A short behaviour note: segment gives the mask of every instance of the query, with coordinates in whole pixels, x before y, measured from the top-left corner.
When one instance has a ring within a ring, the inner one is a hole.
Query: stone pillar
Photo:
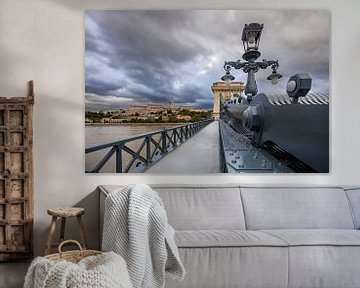
[[[219,120],[220,114],[220,102],[221,92],[220,94],[217,90],[215,93],[214,91],[214,98],[213,113],[212,115],[214,120]]]

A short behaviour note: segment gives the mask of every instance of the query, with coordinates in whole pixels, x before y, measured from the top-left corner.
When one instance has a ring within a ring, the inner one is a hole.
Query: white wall
[[[359,127],[360,123],[360,95],[358,87],[359,77],[355,67],[350,67],[351,63],[360,64],[360,35],[358,30],[360,26],[360,1],[356,0],[330,1],[300,1],[296,0],[281,1],[277,0],[251,1],[229,0],[225,2],[210,0],[197,1],[187,0],[178,1],[160,0],[91,1],[69,0],[0,0],[0,96],[26,96],[27,81],[33,79],[35,83],[34,140],[35,176],[35,250],[37,254],[43,252],[50,217],[46,213],[47,207],[81,205],[87,208],[86,231],[91,246],[95,248],[97,239],[96,196],[93,192],[99,184],[158,183],[254,183],[269,184],[274,183],[342,185],[359,185],[360,145]],[[187,175],[84,175],[84,9],[135,9],[192,9],[313,8],[327,8],[331,10],[332,36],[331,67],[331,173],[322,175]]]

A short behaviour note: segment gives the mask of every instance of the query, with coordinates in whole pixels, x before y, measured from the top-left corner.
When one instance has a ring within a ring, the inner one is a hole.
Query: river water
[[[145,125],[133,124],[135,125],[127,124],[121,124],[119,125],[90,125],[85,127],[85,143],[86,147],[92,146],[96,145],[128,138],[132,136],[154,131],[162,130],[164,128],[170,128],[181,124],[151,124]],[[101,159],[110,149],[108,149],[104,149],[98,152],[94,152],[85,154],[85,167],[86,171],[92,170]],[[115,159],[114,154],[112,157],[100,172],[103,173],[115,173]],[[135,150],[142,143],[139,141],[135,141],[128,144],[131,149]],[[129,154],[123,152],[123,160],[124,166],[131,158]],[[159,139],[156,136],[155,139]],[[144,151],[142,154],[146,153]]]

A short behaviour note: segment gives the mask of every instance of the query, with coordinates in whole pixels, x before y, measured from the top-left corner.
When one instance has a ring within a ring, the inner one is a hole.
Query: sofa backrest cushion
[[[261,188],[245,188],[241,187],[241,196],[243,204],[247,230],[277,229],[354,229],[354,223],[349,202],[345,191],[341,188],[314,188],[310,187],[296,188],[275,187]]]
[[[194,187],[161,187],[151,186],[156,190],[163,201],[168,218],[169,223],[177,230],[245,230],[245,223],[241,200],[239,187],[208,187],[202,186]]]
[[[356,229],[360,229],[360,188],[349,188],[351,189],[346,189],[346,192],[351,205],[352,210],[354,218]]]

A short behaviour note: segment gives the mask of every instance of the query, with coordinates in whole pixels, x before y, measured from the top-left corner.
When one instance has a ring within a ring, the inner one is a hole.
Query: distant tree
[[[189,115],[190,113],[191,112],[187,109],[181,109],[178,114],[181,115]]]
[[[85,118],[87,118],[93,121],[93,123],[100,123],[102,119],[106,117],[106,113],[105,115],[104,113],[100,111],[101,112],[94,112],[86,111],[85,114]]]
[[[175,123],[180,121],[175,117],[177,116],[174,115],[170,115],[169,118],[168,122]]]
[[[197,115],[192,115],[191,120],[192,122],[196,122],[201,120],[202,119],[201,116],[196,114]]]

